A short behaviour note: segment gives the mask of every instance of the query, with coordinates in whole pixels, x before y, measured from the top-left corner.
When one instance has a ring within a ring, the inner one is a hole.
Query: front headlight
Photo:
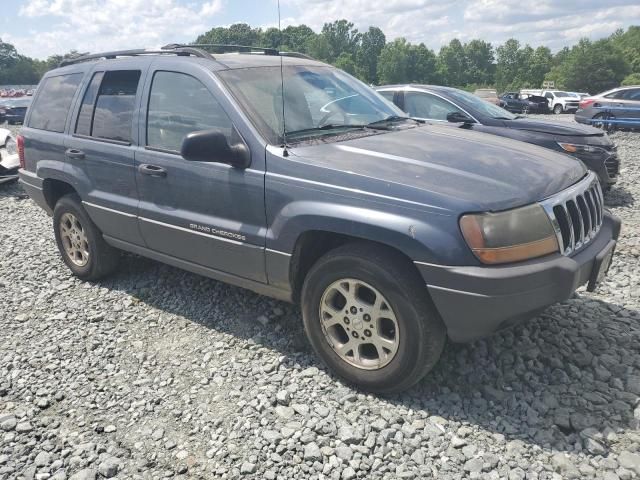
[[[593,153],[606,152],[605,148],[594,146],[588,145],[576,144],[557,142],[558,145],[565,151],[569,153]]]
[[[11,137],[9,137],[6,142],[5,146],[8,154],[13,155],[18,153],[16,141]]]
[[[515,262],[538,257],[559,251],[557,238],[550,220],[542,207],[536,203],[528,206],[507,211],[495,213],[467,214],[460,217],[460,227],[466,242],[481,262],[487,264],[495,264]]]

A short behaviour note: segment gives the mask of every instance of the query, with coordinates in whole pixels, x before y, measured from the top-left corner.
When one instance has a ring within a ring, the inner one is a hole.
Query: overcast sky
[[[422,42],[435,50],[456,36],[464,41],[478,37],[498,45],[511,36],[532,46],[547,45],[555,51],[584,37],[595,39],[608,35],[617,29],[640,24],[640,0],[325,0],[281,0],[283,25],[304,23],[319,31],[324,22],[342,18],[350,19],[363,31],[370,25],[380,26],[390,40],[401,35],[413,42]],[[0,0],[0,38],[14,44],[22,54],[42,59],[54,53],[65,53],[73,49],[81,51],[103,51],[125,48],[153,47],[168,43],[193,41],[197,35],[214,27],[243,22],[256,26],[277,26],[277,5],[275,0]]]

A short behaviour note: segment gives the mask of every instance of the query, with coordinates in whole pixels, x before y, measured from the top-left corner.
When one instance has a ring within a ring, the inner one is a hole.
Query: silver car
[[[640,128],[640,86],[628,86],[614,89],[592,96],[584,98],[580,101],[579,108],[575,115],[575,120],[580,123],[593,125],[608,130],[616,128]]]

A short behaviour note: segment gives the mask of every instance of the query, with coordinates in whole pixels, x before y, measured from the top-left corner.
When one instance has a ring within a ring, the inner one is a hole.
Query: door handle
[[[71,159],[84,159],[86,154],[82,151],[77,149],[71,148],[70,148],[65,151],[65,156]]]
[[[156,177],[166,177],[167,173],[165,169],[161,167],[155,165],[149,164],[143,164],[139,165],[138,170],[141,174]]]

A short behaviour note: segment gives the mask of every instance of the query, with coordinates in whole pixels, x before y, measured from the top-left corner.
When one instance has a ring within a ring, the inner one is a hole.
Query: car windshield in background
[[[342,71],[329,67],[288,66],[283,69],[283,82],[280,73],[280,67],[264,67],[227,70],[218,73],[250,118],[255,119],[256,126],[271,144],[282,144],[283,120],[282,83],[285,90],[284,117],[288,141],[292,140],[343,133],[352,129],[362,129],[369,124],[375,124],[377,128],[388,119],[402,119],[406,115],[369,87]]]
[[[559,91],[554,93],[556,97],[571,97],[574,96],[566,92]]]
[[[467,105],[469,108],[474,109],[481,114],[493,118],[513,120],[518,117],[498,106],[488,102],[473,94],[460,90],[452,89],[447,91],[448,95],[454,100],[463,103],[463,106]]]

